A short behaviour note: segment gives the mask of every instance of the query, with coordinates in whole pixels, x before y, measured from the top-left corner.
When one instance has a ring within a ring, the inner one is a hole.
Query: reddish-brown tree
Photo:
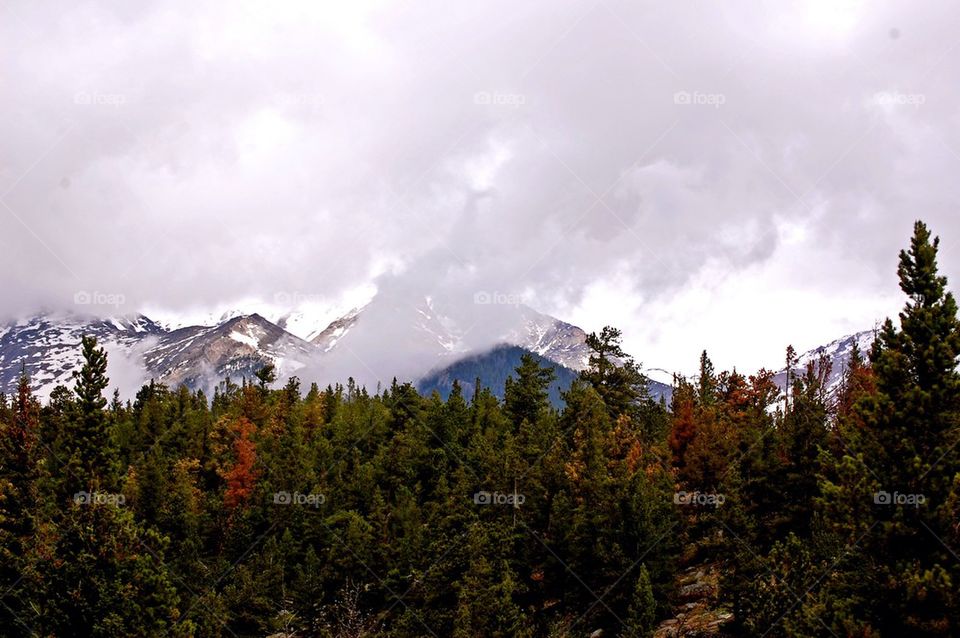
[[[226,481],[226,491],[224,497],[224,506],[231,509],[241,506],[251,495],[255,486],[258,475],[256,468],[256,445],[251,438],[256,431],[256,426],[248,419],[243,416],[230,424],[230,429],[235,435],[233,447],[234,453],[234,464],[223,474]]]

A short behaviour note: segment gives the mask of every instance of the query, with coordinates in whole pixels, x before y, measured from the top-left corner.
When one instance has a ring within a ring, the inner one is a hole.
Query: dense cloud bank
[[[1,8],[0,34],[9,52],[0,62],[6,92],[0,104],[0,219],[0,262],[6,274],[0,314],[10,317],[44,307],[71,308],[79,291],[111,298],[103,313],[154,307],[176,310],[231,303],[240,298],[334,300],[353,287],[374,281],[383,293],[415,303],[428,295],[456,315],[477,314],[476,294],[525,302],[592,330],[609,322],[623,326],[629,348],[654,365],[681,367],[703,347],[713,348],[722,364],[737,350],[768,366],[790,335],[801,349],[861,328],[893,310],[892,257],[917,216],[945,237],[944,271],[959,276],[960,226],[955,207],[960,196],[957,64],[951,52],[960,12],[954,5],[812,1],[763,5],[695,2],[640,3],[605,0],[598,3],[421,3],[404,7],[377,3],[323,4],[197,3],[186,13],[175,3],[13,3]]]

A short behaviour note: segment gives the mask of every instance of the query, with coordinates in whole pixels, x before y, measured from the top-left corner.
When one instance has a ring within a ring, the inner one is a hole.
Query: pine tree
[[[910,248],[901,252],[898,270],[901,288],[909,299],[900,315],[900,329],[887,319],[870,354],[875,391],[863,392],[853,407],[852,425],[840,429],[846,450],[839,458],[827,459],[821,484],[821,505],[828,531],[835,544],[847,544],[855,560],[836,571],[818,601],[819,609],[832,609],[831,625],[843,632],[880,632],[884,635],[948,636],[960,633],[960,606],[956,586],[960,581],[960,566],[947,547],[958,539],[956,526],[960,479],[957,449],[960,421],[960,375],[957,370],[957,358],[960,353],[960,325],[955,298],[946,288],[947,280],[937,272],[938,241],[922,222],[916,222]],[[924,501],[911,504],[893,502],[897,494]]]
[[[795,369],[798,363],[798,357],[796,351],[792,345],[788,345],[785,358],[785,370],[786,376],[784,392],[784,408],[787,413],[790,409],[790,403],[791,393],[796,376]]]
[[[699,373],[697,379],[698,386],[697,396],[700,406],[707,407],[711,406],[716,402],[717,388],[717,379],[714,366],[708,355],[707,351],[703,350],[700,358]]]
[[[499,524],[478,524],[471,527],[468,535],[469,563],[463,576],[455,586],[457,593],[457,607],[452,636],[456,638],[489,637],[527,637],[531,634],[515,601],[519,587],[516,575],[504,556],[505,534],[497,530]]]
[[[229,509],[234,509],[247,501],[253,492],[256,481],[259,474],[255,466],[257,460],[256,445],[252,439],[257,427],[248,419],[241,417],[232,425],[231,430],[235,437],[233,443],[233,463],[226,471],[223,477],[226,482],[226,491],[224,495],[224,506]]]
[[[640,572],[635,585],[626,621],[627,635],[636,638],[645,638],[651,635],[655,627],[656,611],[656,603],[654,598],[649,575],[645,564],[641,564]]]
[[[549,409],[548,388],[557,376],[552,368],[541,366],[531,354],[523,354],[520,364],[516,369],[516,379],[508,376],[504,391],[504,405],[506,413],[513,421],[516,428],[520,428],[524,420],[531,424],[535,423],[543,412]]]
[[[675,377],[673,392],[671,396],[671,429],[668,440],[672,455],[673,466],[682,474],[686,465],[686,451],[696,437],[698,429],[698,420],[696,410],[696,393],[694,387],[682,377]]]
[[[102,636],[167,634],[176,636],[191,635],[193,628],[190,622],[179,622],[179,597],[171,582],[163,559],[167,540],[155,531],[144,529],[126,508],[124,494],[108,492],[117,482],[109,419],[103,410],[107,403],[102,394],[107,385],[105,353],[93,337],[84,337],[82,344],[84,364],[75,374],[76,407],[68,407],[63,430],[60,434],[59,449],[73,451],[64,470],[64,486],[79,493],[53,511],[52,520],[44,521],[29,554],[32,575],[29,586],[37,616],[37,633],[44,635]]]
[[[70,496],[79,491],[93,492],[99,489],[111,489],[115,486],[116,474],[114,467],[115,459],[112,450],[109,421],[104,409],[108,402],[101,394],[110,382],[106,375],[107,365],[107,356],[103,348],[98,348],[96,338],[86,335],[82,340],[82,356],[84,362],[80,370],[74,372],[76,401],[76,409],[67,422],[63,441],[58,448],[72,451],[65,469],[65,477]]]
[[[585,341],[592,351],[589,360],[589,368],[581,373],[581,378],[592,386],[602,399],[612,419],[624,414],[634,416],[638,414],[638,410],[650,402],[649,397],[648,381],[632,358],[625,353],[621,346],[622,336],[618,329],[608,326],[599,333],[591,333]]]
[[[0,420],[0,622],[12,631],[20,629],[21,618],[30,618],[29,606],[21,587],[30,570],[28,551],[35,543],[40,509],[38,505],[39,454],[40,406],[31,393],[28,376],[22,368],[12,411],[4,411],[5,420]]]
[[[255,376],[258,380],[260,391],[265,391],[267,387],[276,381],[276,374],[275,365],[268,363],[259,368],[255,373]]]
[[[821,451],[829,447],[828,408],[825,398],[822,378],[815,373],[816,364],[810,361],[804,376],[794,380],[790,407],[776,433],[778,441],[778,455],[782,461],[778,468],[780,472],[772,477],[780,486],[779,495],[782,505],[774,515],[773,527],[779,530],[782,537],[788,530],[805,540],[811,535],[814,512],[814,501],[818,493],[819,460]],[[821,362],[820,367],[826,371],[827,362]]]
[[[34,600],[38,613],[36,631],[41,635],[92,637],[165,635],[188,636],[192,634],[192,622],[181,622],[179,615],[179,598],[164,565],[166,540],[157,533],[142,530],[129,512],[112,504],[72,504],[56,525],[56,532],[49,539],[49,545],[37,548]]]

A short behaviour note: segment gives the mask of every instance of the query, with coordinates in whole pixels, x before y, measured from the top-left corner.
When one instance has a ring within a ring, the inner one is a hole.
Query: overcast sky
[[[942,267],[956,284],[960,277],[960,4],[815,0],[792,2],[671,1],[485,2],[50,2],[2,0],[0,4],[0,266],[4,273],[0,315],[71,306],[78,291],[123,295],[124,311],[152,307],[183,311],[288,295],[333,300],[369,284],[470,302],[477,292],[522,296],[538,309],[593,331],[609,323],[623,328],[628,349],[647,365],[688,371],[707,347],[720,367],[775,367],[789,342],[802,350],[872,325],[902,305],[896,285],[896,255],[920,216],[943,238]]]

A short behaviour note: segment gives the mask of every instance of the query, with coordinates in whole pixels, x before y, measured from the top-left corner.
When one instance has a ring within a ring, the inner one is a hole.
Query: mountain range
[[[583,329],[519,304],[483,308],[467,319],[443,312],[428,296],[411,304],[400,298],[378,295],[365,304],[345,312],[331,321],[297,311],[268,317],[236,310],[205,318],[202,325],[185,325],[179,321],[156,320],[141,314],[102,318],[64,312],[39,314],[0,327],[0,391],[11,392],[22,367],[27,372],[37,396],[45,399],[58,384],[71,385],[71,374],[80,364],[79,343],[83,335],[93,335],[108,350],[110,385],[129,397],[150,378],[171,386],[184,385],[209,392],[225,377],[248,378],[267,362],[275,365],[280,382],[295,374],[305,382],[334,383],[350,377],[370,387],[393,379],[414,380],[421,391],[447,395],[456,379],[470,392],[477,380],[497,393],[524,353],[534,354],[541,363],[555,368],[557,379],[550,391],[552,401],[558,405],[561,391],[587,366],[590,353]],[[800,356],[797,371],[824,352],[835,361],[828,383],[838,385],[855,341],[866,353],[873,338],[872,330],[844,337]],[[658,368],[647,369],[652,397],[670,399],[672,374]],[[775,378],[782,387],[787,376],[784,369]]]
[[[438,311],[428,297],[415,304],[397,304],[376,298],[364,306],[352,309],[328,323],[312,325],[296,312],[270,317],[233,311],[206,320],[204,325],[184,325],[175,321],[159,321],[141,314],[102,318],[67,312],[43,313],[0,327],[0,391],[11,392],[22,367],[27,372],[37,395],[45,399],[57,384],[71,385],[71,374],[80,365],[80,342],[82,335],[94,335],[109,353],[111,384],[125,394],[151,378],[172,386],[181,384],[210,391],[223,377],[248,378],[266,363],[273,363],[281,380],[295,374],[308,381],[337,382],[351,376],[363,383],[389,382],[395,370],[399,379],[416,379],[443,369],[462,359],[506,344],[537,355],[547,363],[575,372],[586,367],[589,355],[584,330],[524,306],[516,306],[498,312],[502,324],[487,348],[479,350],[465,337],[472,330]],[[390,362],[402,356],[403,366]]]

